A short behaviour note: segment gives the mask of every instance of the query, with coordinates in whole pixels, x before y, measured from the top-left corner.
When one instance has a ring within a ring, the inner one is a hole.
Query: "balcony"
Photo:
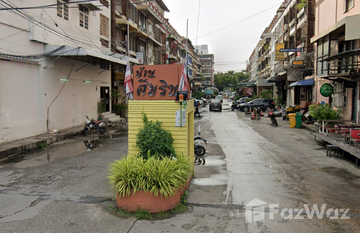
[[[305,28],[306,26],[307,19],[307,15],[305,14],[303,14],[298,20],[297,28]]]
[[[138,37],[148,37],[147,32],[146,34],[146,29],[140,29],[136,23],[135,23],[131,20],[126,19],[125,15],[120,17],[116,17],[115,22],[116,25],[124,27],[128,27],[126,26],[129,25],[129,30],[132,32],[136,32]]]
[[[296,22],[296,18],[295,18],[293,19],[292,19],[289,26],[292,28],[295,24]]]
[[[306,14],[305,9],[306,8],[302,8],[297,14],[297,18],[299,19],[300,18],[304,15]]]
[[[284,34],[283,40],[284,42],[288,42],[289,40],[289,33],[287,32],[288,33]]]
[[[137,4],[137,9],[147,17],[153,19],[155,24],[162,24],[162,15],[161,11],[158,10],[152,2],[148,1],[138,0],[134,0],[134,3]]]
[[[296,31],[296,27],[297,26],[293,25],[290,30],[290,36],[294,36]]]
[[[289,24],[284,24],[283,29],[284,33],[285,32],[289,29]]]

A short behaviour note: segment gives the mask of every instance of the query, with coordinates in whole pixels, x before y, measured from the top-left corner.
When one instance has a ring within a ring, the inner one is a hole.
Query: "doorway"
[[[106,112],[109,112],[110,110],[110,103],[109,99],[110,99],[109,87],[102,87],[101,85],[100,92],[100,100],[103,101],[104,101],[106,108]]]

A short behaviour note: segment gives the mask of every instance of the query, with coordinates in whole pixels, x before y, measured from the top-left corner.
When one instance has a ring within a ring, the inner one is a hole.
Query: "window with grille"
[[[82,27],[86,29],[88,29],[89,25],[89,8],[86,7],[82,5],[79,5],[79,23],[80,27]]]
[[[57,0],[57,16],[66,20],[70,19],[69,18],[69,0]]]
[[[105,37],[109,38],[109,18],[101,14],[100,15],[100,35],[101,35]]]

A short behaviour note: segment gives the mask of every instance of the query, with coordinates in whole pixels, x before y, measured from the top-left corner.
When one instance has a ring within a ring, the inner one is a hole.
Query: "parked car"
[[[251,107],[252,108],[257,107],[264,111],[266,111],[270,109],[274,109],[275,108],[275,104],[274,104],[273,100],[267,99],[254,99],[254,100],[244,103],[240,104],[240,105],[238,108],[240,111],[249,112]]]
[[[211,101],[209,105],[209,111],[214,111],[216,110],[221,112],[222,110],[222,104],[219,99],[215,99],[211,100]]]
[[[215,99],[219,100],[222,104],[223,101],[223,96],[221,95],[217,95]]]
[[[241,97],[239,100],[240,103],[245,103],[248,98],[249,100],[249,97]]]

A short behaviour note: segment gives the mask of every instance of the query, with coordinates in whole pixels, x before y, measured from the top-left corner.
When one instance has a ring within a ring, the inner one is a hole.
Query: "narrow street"
[[[225,102],[223,112],[208,112],[204,106],[201,119],[195,118],[195,135],[200,125],[202,137],[208,140],[205,166],[195,165],[195,174],[189,189],[188,205],[189,210],[172,218],[154,221],[138,220],[132,218],[118,218],[110,209],[115,206],[114,195],[109,188],[106,177],[108,164],[127,153],[127,136],[122,133],[113,134],[112,138],[101,138],[98,147],[91,151],[87,150],[83,141],[96,139],[97,135],[93,133],[87,137],[76,137],[53,145],[38,153],[29,154],[21,161],[1,165],[0,176],[0,212],[1,232],[192,232],[358,232],[360,220],[360,201],[359,187],[360,169],[348,160],[326,157],[324,147],[317,143],[307,129],[289,128],[288,122],[278,118],[279,127],[271,126],[269,118],[262,118],[258,121],[253,121],[242,112],[230,110]],[[257,205],[263,205],[266,209],[252,212],[254,218],[249,221],[247,204],[255,199]],[[299,213],[299,209],[306,209],[306,205],[311,213],[317,203],[320,212],[323,207],[325,212],[311,219],[306,212]],[[347,208],[350,219],[339,219]]]

